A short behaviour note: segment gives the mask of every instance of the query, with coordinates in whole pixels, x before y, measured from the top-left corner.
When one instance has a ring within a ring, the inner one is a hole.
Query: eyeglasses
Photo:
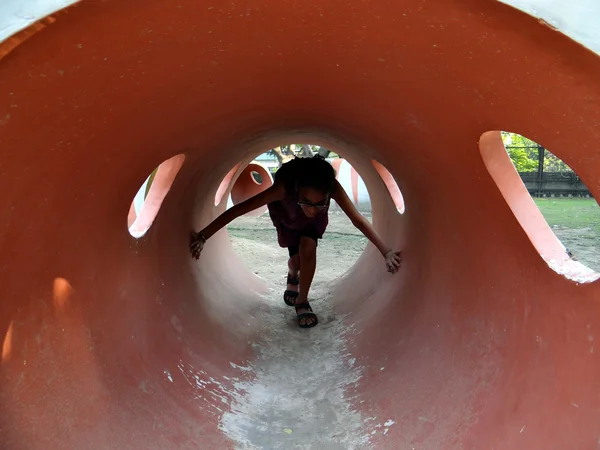
[[[308,202],[298,201],[298,205],[302,207],[302,206],[307,207],[313,207],[317,209],[318,210],[323,210],[327,208],[329,206],[326,204],[315,204]]]

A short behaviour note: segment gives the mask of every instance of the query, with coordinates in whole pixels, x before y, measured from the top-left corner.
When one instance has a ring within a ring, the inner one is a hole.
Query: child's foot
[[[284,302],[289,306],[294,306],[296,300],[298,296],[298,292],[299,288],[298,287],[299,283],[298,272],[294,274],[289,271],[287,279],[287,287],[284,293]]]
[[[318,320],[317,316],[313,312],[311,307],[308,301],[304,300],[296,299],[296,305],[295,303],[296,312],[298,319],[299,326],[302,328],[310,328],[318,324]]]

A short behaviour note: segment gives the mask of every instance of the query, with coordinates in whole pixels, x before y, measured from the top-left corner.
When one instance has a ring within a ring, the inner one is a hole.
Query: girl
[[[200,232],[191,234],[190,250],[193,257],[198,259],[206,241],[218,231],[235,219],[266,204],[272,221],[277,231],[279,246],[288,248],[289,253],[287,287],[283,298],[287,305],[295,307],[300,328],[311,328],[319,322],[308,301],[308,294],[314,276],[316,264],[316,251],[318,240],[322,238],[328,224],[328,210],[331,199],[335,200],[352,222],[378,249],[384,258],[388,271],[393,274],[400,268],[401,254],[393,251],[385,245],[371,224],[357,210],[335,177],[335,170],[325,159],[317,155],[311,158],[296,158],[282,165],[275,175],[273,186],[226,211]]]

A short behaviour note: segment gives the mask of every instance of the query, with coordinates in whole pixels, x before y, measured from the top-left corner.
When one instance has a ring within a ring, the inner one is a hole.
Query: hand
[[[201,232],[195,233],[194,231],[191,235],[190,246],[189,246],[192,257],[198,260],[205,244],[206,240]]]
[[[388,272],[393,273],[395,273],[400,267],[402,258],[401,256],[401,252],[395,252],[390,250],[386,255],[385,258],[387,268]]]

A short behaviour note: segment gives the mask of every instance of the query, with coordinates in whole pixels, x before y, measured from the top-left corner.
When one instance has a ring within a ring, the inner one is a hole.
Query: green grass
[[[594,199],[559,198],[553,199],[540,199],[536,198],[535,202],[550,226],[559,226],[573,229],[580,228],[590,228],[600,235],[600,207]]]

